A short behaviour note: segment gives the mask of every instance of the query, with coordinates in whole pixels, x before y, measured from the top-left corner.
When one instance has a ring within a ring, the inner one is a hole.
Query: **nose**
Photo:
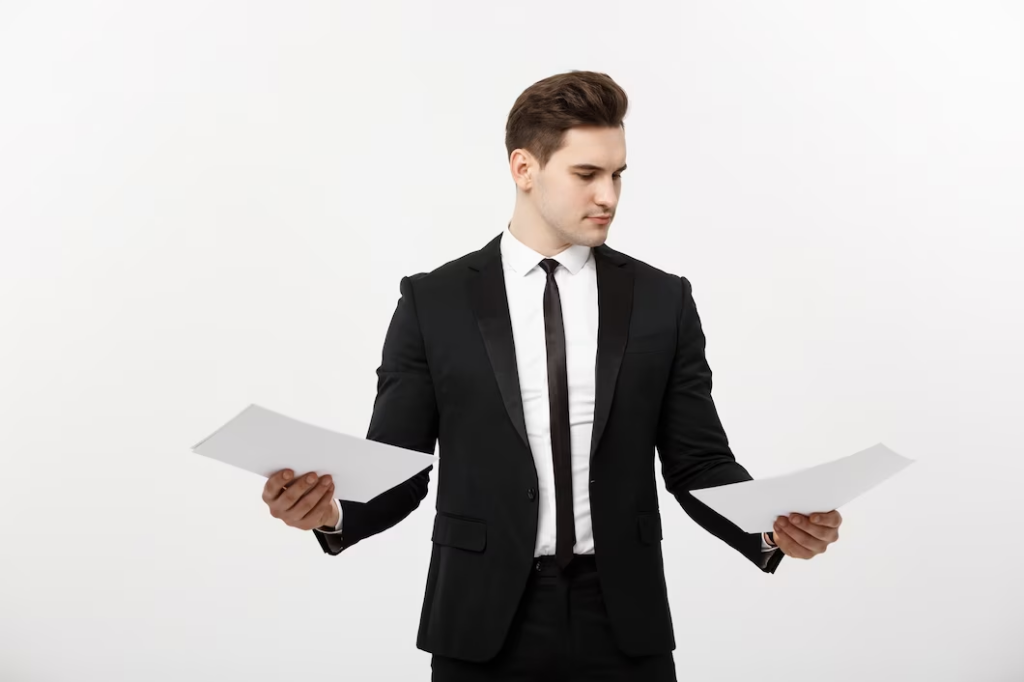
[[[615,188],[613,183],[600,183],[595,196],[595,202],[602,208],[602,212],[609,214],[613,212],[617,198]]]

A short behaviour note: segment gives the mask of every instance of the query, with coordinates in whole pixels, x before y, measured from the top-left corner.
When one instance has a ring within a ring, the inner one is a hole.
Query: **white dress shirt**
[[[556,546],[555,490],[551,440],[543,297],[547,276],[539,264],[545,257],[518,240],[507,227],[499,242],[522,397],[526,429],[538,476],[539,510],[534,556],[554,555]],[[594,546],[589,497],[589,460],[595,403],[596,361],[599,315],[596,265],[589,246],[572,245],[551,258],[560,263],[554,274],[560,297],[565,340],[569,403],[573,504],[576,538],[574,554],[594,554]],[[340,533],[342,525],[340,504],[334,501],[339,510],[339,521],[334,530],[320,528],[323,532]],[[773,551],[762,535],[763,551]]]

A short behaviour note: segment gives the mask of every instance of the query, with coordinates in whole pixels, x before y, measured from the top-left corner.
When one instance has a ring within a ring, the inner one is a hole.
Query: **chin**
[[[575,242],[592,248],[594,247],[600,246],[606,241],[607,235],[607,229],[601,229],[580,236],[580,240]]]
[[[593,248],[602,245],[606,240],[610,224],[602,226],[598,225],[594,225],[585,220],[586,224],[582,229],[570,230],[560,230],[558,231],[562,238],[572,244],[589,247]]]

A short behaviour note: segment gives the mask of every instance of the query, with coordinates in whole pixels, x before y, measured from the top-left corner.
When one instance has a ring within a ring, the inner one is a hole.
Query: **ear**
[[[519,188],[525,191],[531,189],[533,182],[533,170],[536,164],[532,156],[527,151],[520,149],[515,149],[510,156],[510,172],[514,180]]]

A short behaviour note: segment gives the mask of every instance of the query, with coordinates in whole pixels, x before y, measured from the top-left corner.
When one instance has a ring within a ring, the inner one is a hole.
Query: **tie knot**
[[[559,262],[553,259],[543,259],[540,264],[542,268],[546,271],[548,275],[552,275],[558,266]]]

